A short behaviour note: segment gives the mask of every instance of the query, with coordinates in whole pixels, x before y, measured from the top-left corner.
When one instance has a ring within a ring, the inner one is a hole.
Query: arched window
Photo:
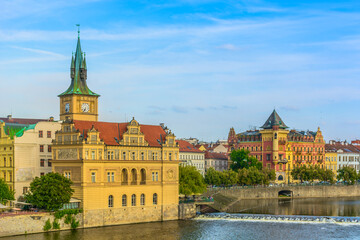
[[[111,194],[108,198],[108,206],[109,208],[113,207],[113,197]]]
[[[131,197],[131,204],[132,206],[136,206],[136,196],[134,193]]]
[[[141,172],[140,176],[141,174],[141,179],[140,184],[146,184],[146,173],[145,169],[141,169],[141,170],[140,174]]]
[[[153,205],[157,205],[158,199],[157,193],[154,193],[153,196]]]
[[[127,195],[123,194],[125,195],[122,195],[122,206],[125,207],[127,206]]]
[[[131,184],[134,185],[138,184],[137,183],[137,170],[136,169],[132,169],[131,172],[132,180]]]
[[[122,172],[122,184],[128,184],[128,174],[127,169],[123,169]]]
[[[140,205],[145,205],[145,194],[141,194],[140,201]]]
[[[281,181],[283,180],[283,176],[281,175],[279,175],[278,180]]]

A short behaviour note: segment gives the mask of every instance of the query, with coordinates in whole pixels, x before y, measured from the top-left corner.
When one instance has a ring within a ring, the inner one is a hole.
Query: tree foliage
[[[37,177],[30,183],[30,191],[25,195],[26,200],[35,205],[39,208],[48,210],[48,211],[60,209],[64,204],[69,203],[71,197],[74,189],[71,189],[72,181],[66,178],[58,173],[49,173],[41,177]]]
[[[241,150],[233,150],[230,154],[230,158],[232,162],[230,166],[230,167],[233,171],[237,171],[240,169],[244,169],[244,168],[248,169],[251,167],[255,167],[260,170],[262,169],[262,163],[259,161],[254,157],[249,155],[250,151],[243,149],[239,149]]]
[[[14,191],[10,190],[10,189],[7,183],[2,179],[0,179],[0,202],[1,204],[5,204],[10,200],[15,200],[14,195]]]
[[[188,195],[202,193],[206,190],[206,185],[203,177],[197,169],[193,166],[179,166],[179,190],[180,194]]]
[[[217,171],[213,168],[212,167],[208,169],[205,175],[205,182],[209,185],[220,185],[222,184],[221,173],[222,172]]]
[[[319,166],[311,166],[303,165],[298,167],[293,168],[291,172],[292,177],[296,180],[300,180],[301,182],[305,181],[309,181],[312,182],[315,180],[325,181],[327,182],[334,183],[335,181],[335,176],[332,170],[320,168]]]
[[[246,168],[240,169],[236,172],[232,170],[222,171],[224,172],[217,171],[212,168],[208,169],[208,170],[205,176],[205,182],[210,185],[223,186],[229,186],[237,184],[244,185],[260,185],[258,184],[267,185],[271,182],[269,181],[274,181],[276,176],[274,170],[266,169],[260,170],[254,166],[249,167],[251,168]]]
[[[349,184],[354,184],[358,178],[358,176],[355,169],[351,167],[345,166],[345,167],[338,169],[337,174],[338,172],[337,179],[340,181],[344,181],[348,183]]]

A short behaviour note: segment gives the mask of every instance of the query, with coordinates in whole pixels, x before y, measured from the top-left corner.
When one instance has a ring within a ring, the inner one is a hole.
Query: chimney
[[[160,123],[160,126],[163,128],[161,129],[165,129],[165,127],[164,123]]]

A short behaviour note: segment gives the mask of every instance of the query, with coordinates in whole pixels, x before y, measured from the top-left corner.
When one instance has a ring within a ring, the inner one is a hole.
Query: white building
[[[188,142],[184,140],[176,140],[179,145],[179,156],[180,164],[186,165],[195,166],[198,171],[204,176],[205,172],[205,153],[201,151]]]
[[[15,199],[27,192],[31,182],[35,177],[39,177],[52,171],[51,163],[52,155],[52,140],[54,139],[56,131],[61,129],[60,122],[50,121],[45,122],[39,122],[36,124],[31,124],[16,134],[14,138],[14,179]]]
[[[355,146],[344,141],[339,142],[333,141],[329,141],[328,148],[332,148],[337,154],[337,169],[347,166],[354,168],[358,173],[360,169],[359,166],[360,154],[360,150]]]
[[[227,154],[207,151],[206,153],[205,151],[205,172],[210,168],[212,167],[213,168],[217,171],[223,171],[228,169],[228,159],[226,155]]]

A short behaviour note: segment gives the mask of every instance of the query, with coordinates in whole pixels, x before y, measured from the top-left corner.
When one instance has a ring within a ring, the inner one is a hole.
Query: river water
[[[108,227],[85,229],[81,229],[73,231],[65,231],[50,233],[11,237],[6,238],[12,240],[68,240],[79,239],[90,240],[143,239],[147,240],[154,239],[278,239],[360,239],[360,198],[333,198],[331,199],[295,199],[290,201],[282,200],[259,200],[246,201],[249,203],[241,203],[235,204],[231,210],[233,214],[214,214],[207,215],[193,220],[135,224],[131,225],[124,225]],[[314,216],[334,216],[329,218],[338,219],[355,219],[359,223],[340,222],[330,222],[302,221],[300,216],[300,221],[289,221],[294,215],[304,215],[308,219],[314,218],[318,219],[322,218]],[[254,216],[272,216],[267,218],[268,220],[240,219],[235,218],[238,216],[244,216],[244,214]],[[225,215],[231,216],[231,219],[225,217]],[[280,214],[282,219],[278,221]]]

